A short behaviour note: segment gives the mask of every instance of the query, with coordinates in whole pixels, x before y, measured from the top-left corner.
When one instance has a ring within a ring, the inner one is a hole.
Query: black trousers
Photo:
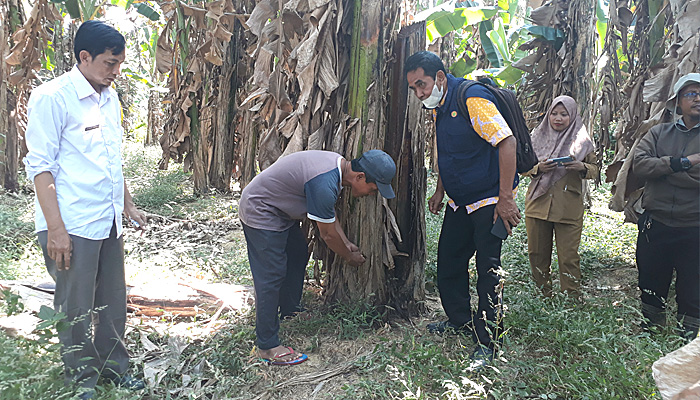
[[[662,309],[666,307],[666,302],[674,270],[676,271],[676,297],[679,317],[688,316],[695,318],[700,318],[700,227],[680,228],[670,227],[659,222],[646,212],[639,220],[638,225],[639,231],[637,243],[636,258],[639,275],[639,287],[641,291],[641,301],[652,306]]]
[[[501,265],[500,257],[502,240],[491,233],[495,205],[482,207],[468,215],[462,206],[455,212],[449,205],[446,208],[438,246],[438,260],[437,265],[438,287],[443,307],[451,323],[461,326],[472,321],[478,339],[481,344],[491,347],[500,342],[500,333],[503,329],[502,314],[502,290],[499,272]],[[472,312],[469,288],[469,261],[476,252],[478,307],[477,313]]]
[[[303,288],[305,269],[309,259],[308,244],[298,221],[294,226],[284,231],[279,232],[252,228],[242,224],[247,244],[248,256],[254,283],[256,303],[256,325],[257,347],[263,350],[270,349],[280,345],[279,332],[279,313],[286,315],[291,314],[299,309]]]

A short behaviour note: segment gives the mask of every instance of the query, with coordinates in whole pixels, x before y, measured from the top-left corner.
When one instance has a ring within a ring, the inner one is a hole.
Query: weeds
[[[14,293],[9,289],[0,290],[0,299],[4,299],[4,303],[3,308],[6,315],[11,316],[20,313],[24,311],[24,305],[22,301],[20,296]]]
[[[287,325],[285,334],[291,336],[325,336],[332,335],[338,340],[355,340],[371,332],[382,324],[382,316],[375,306],[362,302],[353,303],[338,303],[328,306],[318,306],[309,319],[301,318],[295,319],[293,324]]]
[[[377,346],[372,357],[363,363],[360,383],[345,386],[345,393],[335,398],[444,399],[486,398],[493,399],[621,399],[654,398],[659,396],[651,375],[651,365],[656,359],[681,345],[680,339],[668,332],[655,336],[641,333],[636,291],[626,292],[611,289],[601,290],[595,280],[607,275],[611,269],[633,267],[636,231],[632,225],[622,223],[621,216],[606,210],[606,187],[593,192],[594,208],[585,216],[584,233],[581,247],[584,290],[590,289],[585,304],[579,304],[561,295],[549,300],[541,299],[531,282],[524,222],[518,226],[503,246],[502,261],[505,270],[506,340],[498,362],[478,374],[468,369],[469,352],[474,345],[459,336],[438,337],[421,332],[417,335],[407,331],[403,340]],[[426,212],[428,259],[425,276],[435,277],[435,256],[441,216],[434,216]],[[526,186],[519,191],[516,201],[522,211]],[[553,265],[555,277],[557,265],[554,256]],[[627,282],[613,282],[624,286]]]
[[[70,399],[74,395],[70,390],[64,387],[61,375],[62,369],[57,352],[45,352],[42,346],[37,343],[21,339],[16,339],[0,334],[0,399],[6,400],[23,399]]]
[[[24,257],[33,256],[38,256],[38,246],[35,246],[35,240],[33,218],[33,213],[30,211],[33,204],[29,197],[21,196],[16,197],[4,196],[4,200],[0,204],[0,279],[14,279],[26,277],[28,273],[22,269],[17,262]]]

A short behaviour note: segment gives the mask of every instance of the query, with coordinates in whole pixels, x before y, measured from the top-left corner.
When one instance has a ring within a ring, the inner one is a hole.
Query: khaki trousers
[[[552,296],[551,261],[553,242],[553,233],[556,238],[556,243],[558,259],[561,291],[577,298],[581,297],[580,283],[581,279],[580,258],[578,251],[580,243],[583,223],[582,218],[578,223],[570,224],[556,223],[534,218],[526,217],[526,225],[528,240],[528,252],[533,278],[537,286],[545,296]]]
[[[58,333],[62,348],[62,357],[65,369],[66,382],[76,381],[83,387],[94,387],[100,374],[109,376],[122,375],[127,371],[129,358],[123,341],[126,318],[126,293],[122,237],[116,238],[116,227],[113,225],[109,238],[102,240],[92,240],[70,235],[73,248],[70,269],[58,271],[55,261],[47,256],[47,231],[38,232],[38,239],[42,248],[48,272],[56,282],[56,290],[54,296],[54,305],[56,310],[65,313],[70,326]]]

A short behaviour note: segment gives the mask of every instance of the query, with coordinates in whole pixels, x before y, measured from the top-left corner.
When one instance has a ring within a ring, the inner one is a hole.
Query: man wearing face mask
[[[514,200],[518,179],[516,172],[516,139],[499,110],[495,98],[488,89],[479,84],[469,87],[463,98],[457,98],[458,87],[463,80],[447,73],[441,59],[432,53],[423,50],[407,58],[404,71],[410,88],[427,109],[431,109],[436,128],[439,175],[436,190],[429,202],[429,210],[436,215],[442,207],[445,192],[450,197],[445,212],[438,247],[438,286],[443,307],[449,320],[428,324],[428,331],[441,334],[448,330],[470,334],[477,345],[472,357],[477,368],[493,360],[503,329],[501,314],[502,297],[499,271],[502,239],[491,233],[494,223],[503,224],[508,234],[519,223],[521,216]],[[478,310],[473,312],[470,304],[468,263],[476,252]],[[469,120],[459,112],[459,102],[466,102]]]

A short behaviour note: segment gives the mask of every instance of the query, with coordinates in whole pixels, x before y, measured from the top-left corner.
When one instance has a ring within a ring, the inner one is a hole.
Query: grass
[[[212,195],[199,196],[194,193],[190,173],[183,172],[181,164],[177,164],[171,161],[167,170],[158,170],[158,163],[162,154],[160,147],[156,146],[144,147],[135,143],[128,143],[125,148],[123,155],[126,161],[124,168],[124,174],[132,193],[135,203],[138,207],[162,216],[194,220],[206,220],[229,217],[235,215],[237,203],[229,197]]]
[[[492,366],[476,373],[469,368],[469,355],[474,346],[469,337],[429,335],[425,323],[444,318],[435,285],[437,244],[442,217],[426,213],[426,278],[428,314],[409,320],[385,321],[378,309],[362,303],[326,305],[321,303],[321,288],[309,281],[303,299],[309,310],[305,316],[282,322],[281,341],[311,355],[308,362],[292,368],[266,368],[254,355],[254,313],[250,310],[221,314],[225,325],[214,334],[198,335],[193,332],[208,321],[183,321],[168,316],[158,320],[130,319],[127,340],[136,374],[148,370],[160,383],[141,396],[106,385],[99,387],[100,399],[251,399],[263,397],[279,399],[659,399],[651,374],[651,363],[682,344],[669,330],[652,337],[640,330],[634,267],[635,227],[622,222],[621,215],[607,210],[609,187],[601,186],[591,191],[593,206],[585,215],[581,250],[585,304],[575,303],[560,295],[545,301],[537,295],[530,278],[524,222],[504,244],[502,258],[505,275],[506,332],[504,351]],[[236,221],[237,195],[196,196],[191,190],[190,175],[182,172],[177,164],[164,171],[155,170],[161,150],[128,143],[124,151],[126,158],[125,175],[137,204],[151,215],[152,230],[143,237],[126,230],[125,244],[128,281],[162,285],[169,278],[200,279],[233,283],[251,284],[243,235]],[[60,360],[55,346],[0,334],[0,399],[71,399],[76,393],[63,385]],[[47,279],[33,233],[31,192],[16,196],[0,195],[0,276],[4,279]],[[516,199],[522,211],[527,182],[524,181]],[[434,192],[435,178],[430,178],[427,193]],[[556,277],[556,256],[552,259]]]
[[[39,271],[25,268],[27,259],[34,263],[42,259],[42,255],[36,243],[36,238],[34,231],[33,197],[25,194],[17,195],[2,195],[3,199],[0,203],[0,279],[28,279],[34,277],[43,271]]]
[[[62,376],[63,368],[58,355],[58,346],[54,344],[41,344],[37,342],[8,337],[0,333],[0,387],[0,400],[62,400],[73,399],[78,392],[73,388],[64,385]],[[134,400],[140,397],[125,390],[116,388],[111,384],[101,384],[97,388],[98,398],[108,400]]]
[[[545,301],[536,292],[530,279],[524,223],[519,225],[503,247],[502,260],[506,275],[505,302],[507,307],[505,347],[499,361],[492,367],[478,373],[470,371],[468,358],[473,346],[470,340],[457,337],[439,338],[407,332],[402,340],[377,350],[381,355],[364,366],[370,373],[362,376],[360,382],[346,387],[346,394],[336,397],[403,399],[456,399],[479,398],[502,399],[647,399],[660,398],[651,375],[651,364],[661,356],[681,346],[681,341],[668,331],[658,336],[650,336],[640,330],[633,266],[636,231],[633,225],[623,223],[620,215],[606,209],[609,187],[601,186],[592,190],[593,208],[586,213],[581,249],[586,301],[583,306],[560,295]],[[442,219],[427,212],[427,248],[426,277],[435,279],[437,240]],[[627,274],[610,283],[607,276],[613,270],[621,270]],[[516,201],[522,209],[526,187],[519,191]],[[554,277],[558,273],[555,254],[553,260]],[[433,186],[428,188],[428,196],[432,195]]]

